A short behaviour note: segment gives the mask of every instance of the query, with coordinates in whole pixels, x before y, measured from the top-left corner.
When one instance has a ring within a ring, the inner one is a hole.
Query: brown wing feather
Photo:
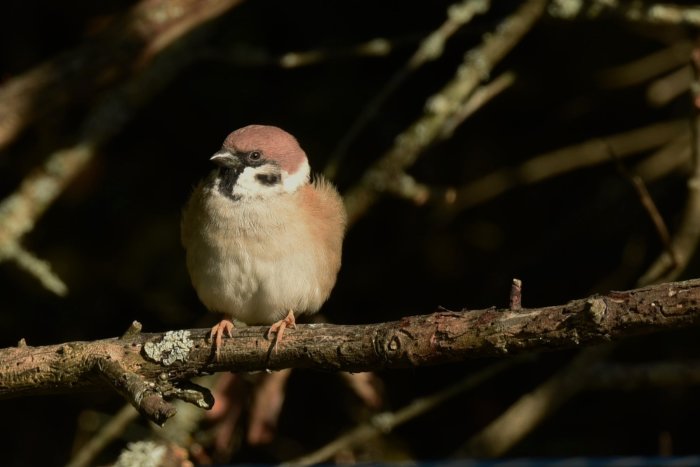
[[[301,201],[307,209],[303,210],[309,218],[307,224],[311,226],[311,235],[316,239],[316,243],[319,247],[319,252],[323,258],[321,262],[325,267],[322,276],[328,279],[320,287],[327,288],[329,293],[335,282],[336,276],[341,264],[341,257],[342,243],[347,221],[346,213],[342,199],[334,186],[319,175],[313,183],[305,186],[301,190]]]

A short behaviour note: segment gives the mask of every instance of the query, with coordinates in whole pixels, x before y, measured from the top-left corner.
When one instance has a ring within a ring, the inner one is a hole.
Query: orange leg
[[[278,344],[282,343],[284,332],[287,327],[296,328],[295,318],[294,315],[293,310],[289,310],[287,316],[281,320],[276,322],[272,324],[267,334],[267,338],[271,339],[272,334],[276,334],[276,337],[274,345],[274,351],[277,352]]]
[[[216,359],[218,360],[224,334],[228,336],[228,337],[232,337],[231,331],[233,330],[234,326],[231,320],[223,319],[218,323],[212,327],[210,334],[210,339],[214,340],[213,348],[214,348]]]

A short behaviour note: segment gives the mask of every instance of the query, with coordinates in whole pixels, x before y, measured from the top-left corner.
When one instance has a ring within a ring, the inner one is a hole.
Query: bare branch
[[[82,467],[94,464],[95,457],[108,445],[116,438],[121,435],[129,424],[138,417],[138,412],[130,405],[126,405],[116,414],[83,446],[79,450],[68,463],[66,467]]]
[[[512,280],[510,296],[509,305],[511,311],[517,311],[522,309],[522,280],[515,278]]]
[[[441,131],[440,138],[445,139],[450,138],[459,125],[498,95],[514,84],[516,77],[513,72],[505,72],[497,77],[493,80],[479,87],[450,118],[447,119]]]
[[[436,94],[428,99],[425,113],[396,138],[394,146],[369,168],[358,185],[345,194],[345,202],[348,213],[349,222],[352,223],[376,201],[380,193],[387,190],[394,182],[394,178],[401,175],[405,169],[411,166],[422,151],[439,137],[445,121],[457,111],[465,100],[491,71],[526,34],[541,16],[547,2],[543,0],[528,0],[514,13],[500,24],[492,34],[478,47],[467,53],[454,78],[449,82]]]
[[[429,396],[416,399],[406,406],[394,412],[385,412],[375,415],[369,422],[359,425],[350,431],[315,451],[297,459],[285,463],[282,465],[295,466],[302,466],[318,464],[329,459],[343,449],[357,445],[379,435],[389,433],[397,427],[431,410],[463,392],[467,391],[496,376],[511,366],[514,361],[510,360],[494,364],[476,373],[469,375],[457,383]]]
[[[691,162],[690,131],[684,131],[661,147],[642,161],[638,162],[634,167],[632,171],[648,183],[662,178],[672,172],[683,170],[687,171],[690,170]]]
[[[664,76],[653,81],[649,86],[647,90],[647,99],[651,105],[658,107],[662,107],[686,92],[687,92],[692,82],[692,69],[688,66],[684,66]]]
[[[660,74],[668,72],[679,67],[687,65],[687,58],[691,51],[693,46],[692,42],[683,40],[675,43],[668,47],[645,56],[634,61],[610,68],[599,73],[598,80],[603,86],[611,88],[619,88],[641,84],[652,79]]]
[[[49,156],[45,162],[26,177],[16,191],[0,202],[0,261],[11,259],[15,260],[36,277],[50,290],[60,295],[66,294],[67,288],[57,276],[52,273],[47,263],[27,253],[19,244],[21,237],[32,229],[40,217],[95,155],[99,147],[116,134],[142,104],[150,98],[191,61],[191,54],[183,53],[187,46],[192,46],[200,37],[192,32],[236,4],[241,0],[182,0],[181,9],[154,2],[136,7],[133,20],[137,22],[132,28],[143,28],[149,38],[135,57],[138,71],[122,85],[116,86],[90,109],[81,128],[80,140],[71,147],[60,149]],[[39,89],[29,86],[29,90],[24,90],[10,109],[5,109],[0,88],[0,122],[3,122],[3,112],[21,112],[23,99],[30,97],[24,92],[39,93]],[[72,74],[75,70],[69,68],[66,74],[56,73],[60,80],[70,80],[72,85],[82,86],[84,82],[91,81],[81,74],[79,80]],[[162,7],[170,12],[155,23],[146,21],[142,24],[138,22],[141,15],[157,16]],[[102,56],[96,63],[88,61],[82,66],[95,67],[94,73],[104,64]],[[19,129],[4,129],[0,123],[0,146],[3,134],[11,135]],[[61,85],[63,81],[47,83],[48,89]],[[107,47],[108,50],[118,50],[118,47]],[[62,91],[56,95],[66,95],[66,90]]]
[[[458,456],[479,457],[496,457],[505,453],[514,445],[522,439],[537,425],[572,397],[585,388],[589,372],[609,351],[608,346],[585,349],[563,370],[559,372],[531,392],[524,395],[501,415],[470,439],[459,451]]]
[[[566,402],[581,392],[587,390],[635,390],[645,387],[674,387],[700,384],[700,366],[697,361],[683,362],[660,362],[638,365],[602,362],[611,349],[609,345],[584,350],[565,367],[535,389],[523,396],[503,413],[470,439],[459,451],[458,456],[496,457],[503,454],[509,450]]]
[[[455,192],[451,199],[450,209],[458,210],[472,207],[490,200],[517,186],[533,184],[580,168],[593,166],[610,161],[611,150],[619,157],[629,156],[662,145],[682,133],[687,124],[680,121],[659,123],[622,133],[594,139],[536,156],[517,167],[501,169],[486,175],[457,189],[451,188]],[[445,198],[436,194],[435,201],[443,204]]]
[[[271,352],[273,343],[266,339],[267,327],[252,327],[234,330],[233,338],[224,340],[218,360],[214,362],[208,329],[151,334],[127,333],[124,337],[87,342],[77,342],[39,347],[24,346],[0,349],[0,399],[32,394],[62,392],[107,384],[125,396],[142,414],[161,424],[174,413],[167,399],[181,399],[206,409],[213,404],[207,390],[187,382],[191,377],[221,371],[244,371],[279,370],[285,368],[311,368],[325,370],[363,371],[440,364],[481,357],[510,355],[533,351],[567,348],[700,323],[700,280],[690,280],[576,300],[563,305],[514,311],[492,309],[456,312],[444,311],[385,323],[349,326],[324,324],[300,325],[285,336],[285,344],[276,352]]]
[[[700,45],[696,45],[691,55],[691,63],[694,74],[692,100],[692,113],[690,121],[691,132],[690,145],[693,165],[693,169],[687,181],[688,192],[681,222],[671,241],[671,249],[675,255],[671,255],[666,251],[658,257],[639,280],[640,285],[674,280],[683,272],[697,248],[700,237]]]
[[[462,0],[460,3],[455,3],[448,8],[448,17],[442,24],[425,39],[403,67],[397,71],[374,98],[366,105],[364,110],[352,124],[332,152],[324,172],[327,177],[334,178],[341,162],[347,153],[348,147],[370,120],[375,117],[381,106],[386,100],[410,74],[429,62],[437,59],[442,54],[446,41],[475,16],[486,12],[490,5],[490,0]]]
[[[654,227],[661,242],[672,261],[672,265],[676,267],[677,261],[676,256],[671,243],[671,239],[667,225],[657,207],[642,178],[628,170],[620,158],[611,149],[610,153],[621,175],[628,180],[635,190],[641,204],[647,213]]]
[[[554,0],[548,11],[553,17],[568,20],[578,18],[594,19],[604,15],[617,17],[627,21],[655,24],[700,26],[700,7],[658,3],[654,4],[645,4],[645,2],[622,2],[602,0],[596,0],[585,2],[577,0]]]
[[[241,0],[153,0],[140,2],[122,16],[115,19],[112,24],[104,33],[83,45],[8,81],[0,89],[0,149],[6,146],[25,128],[36,120],[59,110],[68,105],[74,105],[77,100],[87,100],[98,92],[118,83],[144,67],[154,56],[198,25],[221,14],[236,5]]]

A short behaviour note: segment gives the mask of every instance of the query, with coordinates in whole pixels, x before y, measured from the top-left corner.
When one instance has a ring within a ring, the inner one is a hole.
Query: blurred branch
[[[547,2],[543,0],[528,0],[517,10],[497,27],[492,34],[487,35],[481,45],[467,53],[462,64],[458,67],[455,77],[427,101],[425,113],[420,117],[397,137],[393,147],[369,168],[358,184],[347,192],[344,197],[350,223],[356,221],[362,213],[375,203],[381,193],[387,190],[415,161],[421,152],[439,137],[446,120],[454,115],[466,99],[490,73],[495,65],[520,41],[540,17],[544,10]]]
[[[586,387],[588,377],[591,370],[610,350],[608,346],[590,348],[583,351],[570,363],[562,370],[540,385],[534,390],[522,396],[501,415],[472,437],[467,442],[457,453],[456,457],[497,457],[505,453],[566,402]]]
[[[138,412],[130,405],[126,405],[116,414],[71,458],[66,467],[81,467],[94,465],[95,459],[101,451],[123,433],[131,422],[138,418]]]
[[[497,77],[493,80],[477,88],[471,96],[456,110],[454,114],[447,119],[441,131],[440,137],[447,140],[461,123],[501,93],[514,84],[516,76],[513,72],[505,72]]]
[[[590,348],[583,351],[564,368],[532,391],[524,395],[503,413],[470,439],[457,453],[456,457],[497,457],[507,452],[565,403],[582,391],[591,390],[637,390],[641,388],[659,388],[695,385],[700,384],[700,361],[680,362],[661,362],[642,364],[605,363],[601,361],[612,349],[608,346]]]
[[[599,73],[597,78],[602,85],[611,88],[619,88],[641,84],[659,75],[670,71],[676,68],[687,65],[687,58],[693,47],[692,42],[686,40],[677,42],[666,48],[652,53],[634,61],[610,68]]]
[[[68,291],[67,285],[53,272],[49,263],[37,257],[17,243],[10,243],[0,250],[0,262],[6,259],[13,259],[17,265],[39,280],[42,285],[48,290],[59,296],[65,296]]]
[[[160,52],[194,28],[220,15],[240,2],[240,0],[142,0],[125,14],[114,19],[109,27],[99,36],[92,38],[83,45],[5,82],[0,89],[0,149],[4,148],[24,129],[36,120],[90,99],[99,92],[121,82],[145,66]]]
[[[199,59],[216,61],[234,64],[239,67],[276,66],[284,68],[296,68],[313,65],[331,60],[356,57],[386,57],[410,40],[402,39],[378,37],[361,43],[344,47],[287,52],[281,55],[271,55],[267,48],[251,44],[237,42],[230,44],[224,49],[203,49],[197,53]]]
[[[343,136],[331,154],[324,172],[327,177],[334,178],[338,170],[340,164],[344,158],[351,143],[368,123],[378,112],[381,106],[387,99],[410,74],[429,62],[435,60],[442,55],[446,41],[475,16],[486,12],[490,6],[490,0],[462,0],[461,2],[452,4],[448,9],[447,19],[423,41],[408,61],[383,87],[380,91],[369,103]]]
[[[605,363],[601,361],[612,349],[608,346],[587,349],[577,356],[562,370],[534,390],[523,396],[494,421],[472,438],[455,456],[460,457],[477,455],[489,457],[504,453],[575,395],[585,390],[635,390],[641,388],[677,387],[700,384],[700,361],[678,362],[659,362],[644,364]],[[516,360],[512,359],[495,364],[465,378],[457,383],[430,395],[415,400],[408,405],[392,413],[387,412],[376,415],[369,421],[359,425],[316,451],[286,463],[284,465],[309,465],[326,461],[341,450],[365,443],[372,438],[385,435],[400,425],[430,411],[454,397],[494,377],[515,364]]]
[[[443,203],[447,202],[449,209],[454,210],[466,209],[493,199],[516,187],[535,183],[583,168],[610,162],[610,152],[613,151],[618,158],[631,156],[664,144],[681,134],[687,126],[687,122],[671,121],[651,125],[626,132],[590,140],[583,143],[566,147],[534,157],[517,167],[501,169],[486,175],[461,187],[430,190],[428,198],[432,201]]]
[[[673,280],[683,272],[696,250],[700,235],[700,47],[697,43],[691,55],[691,63],[693,71],[692,100],[692,116],[690,122],[691,133],[690,144],[692,158],[693,170],[688,179],[687,184],[688,191],[681,221],[671,240],[671,250],[675,254],[671,255],[666,250],[650,266],[640,279],[638,284],[643,285]]]
[[[288,368],[310,368],[328,370],[363,371],[450,363],[478,357],[510,355],[527,352],[567,348],[667,329],[700,324],[700,280],[690,280],[575,300],[563,305],[514,311],[492,309],[457,312],[447,311],[404,318],[399,321],[367,325],[342,325],[319,324],[300,325],[286,334],[284,345],[275,353],[266,337],[267,328],[258,326],[234,330],[232,338],[224,340],[218,360],[214,361],[208,329],[173,331],[163,334],[141,334],[136,325],[121,338],[38,347],[29,347],[23,341],[19,347],[0,349],[0,398],[17,397],[31,394],[73,391],[79,388],[107,385],[124,395],[142,414],[160,424],[175,413],[168,399],[181,399],[201,407],[212,407],[211,396],[206,389],[188,382],[190,378],[206,373],[273,370]]]
[[[674,171],[686,171],[690,169],[691,162],[690,131],[683,131],[677,137],[672,139],[653,153],[635,165],[633,171],[635,173],[648,183],[662,178]]]
[[[594,19],[605,15],[617,17],[629,21],[656,24],[700,26],[700,6],[685,6],[661,3],[651,4],[635,1],[622,1],[594,0],[584,2],[580,0],[554,0],[548,9],[549,14],[556,18],[569,20],[579,18]]]
[[[590,373],[590,378],[587,384],[587,388],[593,390],[603,389],[608,390],[637,390],[641,388],[654,387],[654,388],[696,385],[700,385],[700,360],[682,362],[678,361],[660,362],[641,364],[601,363],[595,366]]]
[[[684,66],[664,76],[653,81],[649,86],[647,90],[647,99],[651,105],[658,107],[662,107],[689,90],[692,80],[692,69],[688,66]]]
[[[0,202],[0,261],[14,259],[41,280],[45,286],[61,296],[67,289],[60,279],[51,272],[47,263],[30,255],[19,246],[20,238],[32,229],[39,218],[94,156],[100,146],[113,137],[134,114],[141,105],[155,94],[193,59],[189,49],[201,40],[201,30],[206,23],[237,4],[241,0],[179,0],[180,8],[175,8],[169,1],[166,5],[159,0],[142,3],[127,17],[137,23],[130,27],[148,36],[148,40],[129,57],[137,62],[139,72],[124,84],[113,88],[97,102],[86,116],[80,132],[80,139],[74,146],[56,151],[40,166],[27,176],[16,191]],[[68,86],[80,86],[89,81],[83,74],[77,79],[72,68],[68,68],[65,73],[50,73],[42,82],[48,87],[40,89],[30,86],[13,99],[3,102],[0,89],[0,121],[4,121],[1,113],[11,111],[21,114],[30,91],[35,99],[54,86],[63,86],[65,80],[70,80]],[[92,62],[78,51],[74,53],[86,60],[81,66],[89,67],[84,72],[90,75],[107,66],[100,54],[93,58],[99,62]],[[31,114],[21,120],[27,124],[37,115]],[[140,22],[141,15],[160,19]],[[20,81],[33,77],[36,70],[29,73],[27,78],[15,78]],[[81,60],[73,56],[68,63]],[[5,135],[19,130],[5,130]],[[44,83],[49,77],[56,82]],[[0,136],[4,133],[0,123]],[[47,104],[48,109],[55,110],[51,105]],[[66,94],[63,89],[58,95]],[[8,86],[15,86],[11,81]]]
[[[434,394],[416,399],[406,406],[394,412],[384,412],[373,416],[368,422],[358,426],[317,450],[313,452],[283,464],[290,466],[302,466],[318,464],[326,461],[342,450],[358,445],[380,435],[388,434],[397,427],[433,409],[459,394],[469,390],[496,376],[513,365],[515,360],[509,360],[494,364],[480,371],[469,375],[458,382]]]
[[[672,261],[672,266],[676,266],[677,262],[670,235],[667,225],[657,207],[642,178],[628,170],[620,158],[611,149],[610,154],[615,162],[618,170],[622,176],[628,180],[634,189],[642,206],[647,213],[653,225],[662,244]]]
[[[325,61],[331,56],[341,57],[342,56],[372,56],[379,57],[389,55],[393,48],[391,41],[383,38],[376,38],[366,42],[344,49],[337,50],[333,52],[326,50],[317,50],[298,52],[289,52],[284,54],[275,61],[278,65],[284,68],[295,68],[314,64]]]

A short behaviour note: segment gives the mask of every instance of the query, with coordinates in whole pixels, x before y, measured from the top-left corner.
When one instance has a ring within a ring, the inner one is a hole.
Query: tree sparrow
[[[184,209],[181,226],[181,241],[186,250],[186,261],[192,283],[200,299],[208,309],[250,324],[272,324],[267,336],[276,335],[275,348],[281,342],[285,327],[295,327],[295,314],[316,312],[327,299],[334,285],[341,262],[341,252],[346,220],[346,215],[342,200],[335,188],[320,176],[310,182],[310,169],[306,155],[295,138],[281,129],[273,126],[251,125],[232,132],[225,140],[222,148],[210,158],[217,167],[195,189]],[[233,323],[226,318],[210,330],[217,357],[224,334],[230,337]]]

